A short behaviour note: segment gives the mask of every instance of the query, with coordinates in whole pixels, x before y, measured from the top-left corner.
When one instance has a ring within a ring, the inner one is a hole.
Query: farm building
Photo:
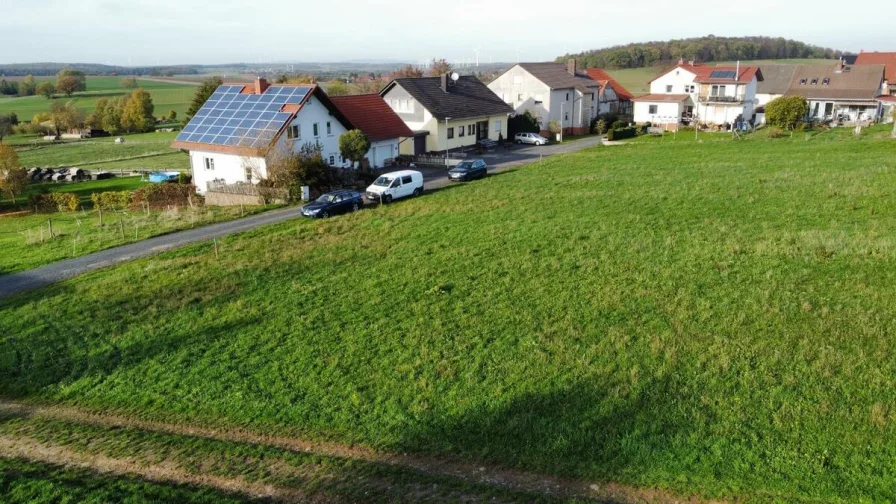
[[[338,139],[346,131],[352,129],[352,125],[317,85],[272,85],[259,77],[254,84],[227,84],[220,86],[178,135],[172,147],[189,151],[193,181],[200,193],[205,192],[210,183],[232,184],[243,183],[257,183],[268,176],[267,165],[274,157],[286,152],[297,152],[304,144],[319,144],[324,159],[334,166],[344,164],[339,152]]]
[[[598,114],[612,113],[631,116],[633,113],[633,95],[625,88],[602,69],[598,68],[584,69],[584,73],[600,84],[599,107]]]

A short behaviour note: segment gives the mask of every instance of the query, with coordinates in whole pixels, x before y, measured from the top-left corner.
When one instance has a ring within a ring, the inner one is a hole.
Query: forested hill
[[[62,69],[73,69],[81,71],[89,75],[151,75],[155,76],[197,74],[201,68],[195,65],[128,67],[86,63],[62,63],[41,62],[37,63],[5,64],[0,64],[0,76],[23,76],[27,75],[42,76],[54,76]]]
[[[756,36],[744,37],[719,37],[711,35],[705,37],[664,41],[656,41],[618,46],[586,51],[582,53],[565,55],[557,58],[557,62],[564,62],[570,58],[578,59],[580,68],[595,67],[614,69],[649,67],[679,59],[692,60],[702,62],[799,58],[839,58],[843,52],[788,39]]]

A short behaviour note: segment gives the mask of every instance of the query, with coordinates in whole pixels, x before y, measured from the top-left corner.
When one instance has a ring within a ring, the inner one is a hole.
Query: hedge
[[[626,127],[621,129],[609,130],[607,133],[607,140],[610,141],[626,139],[635,137],[637,133],[637,129],[633,127]]]
[[[30,200],[31,205],[35,208],[35,211],[46,213],[67,211],[72,212],[77,210],[79,203],[78,197],[71,193],[54,192],[31,195]]]
[[[149,208],[162,209],[172,206],[200,206],[204,204],[204,198],[195,194],[195,186],[191,184],[156,184],[143,187],[134,192],[130,205],[134,209],[139,209],[148,206]]]
[[[129,191],[107,191],[105,192],[91,194],[91,199],[94,205],[94,208],[100,210],[116,210],[128,208],[131,202],[133,192]]]

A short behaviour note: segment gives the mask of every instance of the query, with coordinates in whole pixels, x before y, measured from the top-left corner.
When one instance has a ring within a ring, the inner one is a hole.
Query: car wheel
[[[413,192],[413,197],[419,197],[422,192],[420,188],[416,188]]]
[[[321,213],[322,218],[329,218],[330,215],[328,211],[325,211]]]
[[[390,195],[386,195],[384,198],[384,202],[387,204],[391,203],[392,201],[392,196]]]
[[[515,143],[519,145],[520,144],[522,144],[522,141],[521,140],[517,140]]]
[[[358,202],[355,202],[352,207],[352,211],[355,212],[357,212],[358,211],[360,207]]]

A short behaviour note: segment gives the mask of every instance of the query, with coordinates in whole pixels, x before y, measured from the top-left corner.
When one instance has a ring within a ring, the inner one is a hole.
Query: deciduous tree
[[[15,205],[17,196],[23,192],[27,187],[28,181],[27,174],[24,169],[20,167],[17,153],[13,147],[8,145],[0,145],[0,191],[8,195],[12,198]]]
[[[57,79],[56,90],[60,93],[64,94],[69,97],[76,92],[87,90],[86,76],[85,76],[84,72],[72,69],[63,69],[57,75]]]
[[[104,121],[106,109],[108,105],[108,99],[99,99],[96,104],[94,111],[86,117],[85,122],[91,129],[104,129]]]
[[[423,77],[423,71],[420,69],[409,64],[405,66],[400,68],[391,74],[392,79],[401,78],[416,78]]]
[[[18,86],[18,92],[19,96],[31,96],[35,95],[36,91],[37,85],[35,78],[31,75],[27,75],[23,80]]]
[[[186,118],[188,122],[193,117],[205,103],[218,87],[223,84],[222,78],[215,76],[204,80],[196,90],[194,96],[186,113]]]
[[[11,134],[14,126],[16,126],[19,122],[16,113],[11,113],[9,114],[0,114],[0,144],[2,144],[3,138]]]
[[[55,87],[52,83],[48,81],[44,81],[39,84],[36,89],[36,94],[43,96],[48,99],[52,98],[55,91]]]
[[[437,60],[433,59],[430,65],[429,72],[429,76],[439,76],[451,72],[452,68],[450,64],[443,58]]]
[[[120,97],[108,102],[103,113],[102,129],[113,135],[115,135],[123,131],[122,120],[122,112],[126,101],[124,97]]]
[[[326,91],[328,95],[333,96],[343,96],[349,94],[350,90],[347,84],[343,80],[336,79],[328,83]]]
[[[169,110],[168,114],[167,115],[167,119],[170,121],[175,121],[177,118],[177,112],[174,110]]]
[[[371,143],[367,136],[360,130],[354,129],[343,134],[339,139],[339,146],[341,155],[343,158],[360,164],[366,154],[370,149]]]
[[[792,130],[799,123],[805,119],[809,111],[809,105],[805,98],[798,96],[783,96],[769,102],[766,106],[766,121],[771,125]]]
[[[129,96],[121,113],[121,124],[125,131],[130,132],[148,132],[153,130],[154,126],[154,118],[153,114],[154,108],[150,94],[141,88],[138,88]]]
[[[121,86],[126,89],[135,89],[139,86],[135,77],[126,77],[121,80]]]
[[[70,129],[78,127],[83,123],[83,116],[79,110],[71,103],[64,103],[57,101],[51,104],[50,113],[50,119],[53,123],[54,128],[57,136],[61,135],[63,129]]]

